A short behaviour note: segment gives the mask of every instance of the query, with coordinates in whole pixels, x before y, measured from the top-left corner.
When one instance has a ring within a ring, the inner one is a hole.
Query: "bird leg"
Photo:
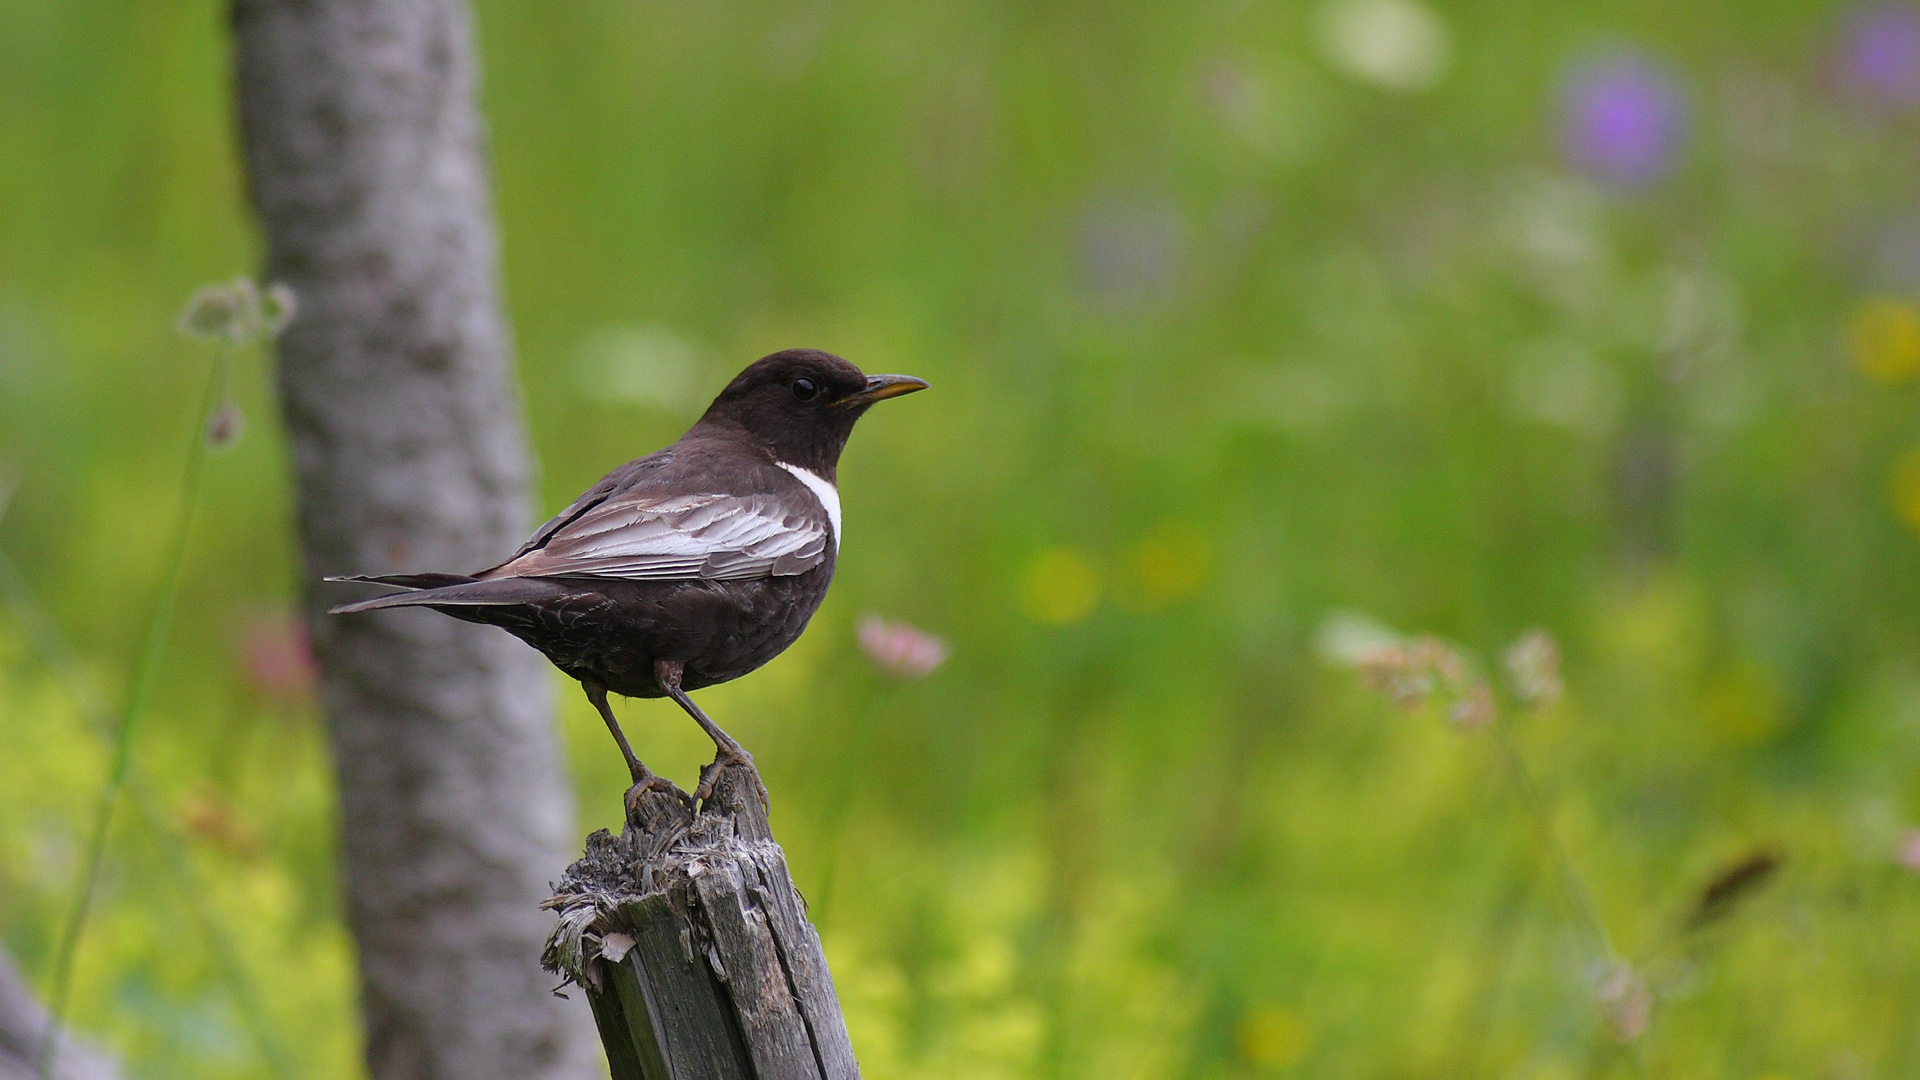
[[[612,712],[608,700],[606,687],[597,681],[583,680],[582,684],[586,694],[602,717],[625,758],[634,784],[644,784],[653,778],[653,774],[639,761]]]
[[[715,762],[702,772],[702,778],[694,794],[695,799],[703,800],[710,796],[720,768],[723,764],[736,763],[752,767],[752,757],[738,742],[725,732],[698,707],[681,687],[684,665],[677,661],[655,660],[656,678],[663,690],[695,720],[715,743],[718,750]]]

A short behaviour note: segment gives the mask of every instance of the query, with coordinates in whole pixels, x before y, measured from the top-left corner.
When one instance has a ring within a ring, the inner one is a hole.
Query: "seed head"
[[[1474,679],[1455,699],[1448,710],[1449,720],[1464,728],[1475,728],[1484,727],[1495,719],[1496,711],[1490,687],[1484,680]]]
[[[1424,636],[1411,640],[1373,648],[1358,657],[1354,666],[1367,686],[1387,697],[1397,705],[1410,711],[1419,710],[1440,689],[1448,671],[1458,666],[1458,659],[1436,638]]]
[[[1490,687],[1473,672],[1465,657],[1436,637],[1422,637],[1369,649],[1356,659],[1354,666],[1365,683],[1407,711],[1416,711],[1433,702],[1443,706],[1452,721],[1464,727],[1480,727],[1494,718],[1495,708]]]
[[[223,398],[207,421],[206,438],[210,446],[217,449],[223,449],[232,445],[240,438],[244,425],[242,413],[231,398]]]
[[[193,294],[179,316],[177,326],[180,332],[189,336],[212,340],[240,341],[249,336],[257,315],[259,303],[258,293],[251,279],[242,277],[227,283],[204,286]]]
[[[293,316],[297,306],[292,289],[276,282],[261,291],[250,278],[240,277],[230,282],[205,286],[196,291],[182,310],[176,324],[179,331],[187,336],[239,345],[261,338],[276,336]]]
[[[261,322],[267,336],[277,338],[298,311],[297,297],[291,287],[280,281],[269,284],[262,293],[260,311]]]
[[[1631,966],[1623,962],[1614,965],[1601,981],[1596,993],[1597,1002],[1602,1019],[1612,1036],[1621,1043],[1632,1042],[1644,1032],[1649,1022],[1653,1003],[1652,994],[1644,980]]]
[[[1558,701],[1565,689],[1560,670],[1560,653],[1554,640],[1546,631],[1537,629],[1525,634],[1509,648],[1503,658],[1515,698],[1524,704],[1532,706],[1548,706]]]

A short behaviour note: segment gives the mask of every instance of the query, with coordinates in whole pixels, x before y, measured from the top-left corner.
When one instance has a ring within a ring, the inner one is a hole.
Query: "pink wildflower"
[[[251,683],[262,692],[275,697],[297,697],[309,692],[318,672],[305,625],[290,613],[260,616],[250,620],[243,632],[240,649],[244,672]]]
[[[1632,1042],[1644,1032],[1650,1020],[1653,1002],[1652,994],[1646,983],[1631,966],[1620,962],[1602,980],[1597,992],[1598,1005],[1605,1025],[1616,1040],[1622,1043]]]
[[[903,678],[916,679],[926,676],[940,666],[948,656],[949,650],[945,642],[904,623],[887,621],[876,615],[868,615],[861,620],[858,629],[858,638],[861,648],[875,665],[889,674]]]
[[[1901,838],[1896,851],[1896,859],[1908,869],[1920,874],[1920,828],[1913,828],[1905,831]]]

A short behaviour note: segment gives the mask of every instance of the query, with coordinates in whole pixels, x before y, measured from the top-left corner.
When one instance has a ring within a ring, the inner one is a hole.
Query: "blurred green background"
[[[936,387],[866,420],[841,466],[849,536],[837,585],[804,640],[761,673],[702,696],[766,771],[778,830],[821,928],[868,1077],[1659,1077],[1830,1080],[1920,1075],[1920,487],[1920,185],[1920,10],[1900,5],[1344,0],[1177,3],[477,0],[508,293],[546,512],[619,463],[671,441],[734,370],[776,347],[814,345]],[[223,13],[212,1],[9,0],[0,6],[0,464],[20,482],[0,537],[109,705],[122,699],[150,606],[209,350],[171,328],[189,292],[259,264],[232,132]],[[339,919],[325,748],[289,603],[301,586],[268,359],[253,351],[237,369],[245,437],[212,459],[174,638],[134,762],[158,831],[123,813],[78,969],[74,1018],[148,1078],[358,1075],[351,946]],[[43,987],[108,755],[12,612],[0,621],[0,938]],[[1343,665],[1356,634],[1438,633],[1494,678],[1507,645],[1537,626],[1561,642],[1568,693],[1555,705],[1499,710],[1538,791],[1522,799],[1491,732],[1392,707]],[[582,696],[559,693],[583,830],[616,822],[624,769]],[[921,628],[952,650],[926,678],[898,678],[862,654],[855,627],[869,611]],[[690,780],[707,743],[670,705],[633,702],[622,713],[646,760]],[[1714,875],[1757,850],[1783,854],[1782,869],[1706,928],[1686,929]],[[1608,957],[1570,904],[1541,836],[1557,837],[1610,938]],[[183,896],[177,858],[205,888]]]

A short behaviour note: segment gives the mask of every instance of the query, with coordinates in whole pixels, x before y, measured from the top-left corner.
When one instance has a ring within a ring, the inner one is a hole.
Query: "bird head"
[[[928,388],[926,381],[906,375],[866,375],[848,361],[827,352],[810,349],[791,349],[769,355],[750,365],[723,390],[703,416],[699,425],[737,427],[769,449],[777,459],[830,477],[856,421],[877,401]]]

